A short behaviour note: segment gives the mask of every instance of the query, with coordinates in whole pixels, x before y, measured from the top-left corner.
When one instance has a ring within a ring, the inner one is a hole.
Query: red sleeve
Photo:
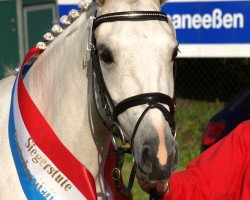
[[[191,161],[185,171],[174,173],[170,180],[169,185],[170,191],[164,195],[164,200],[215,200],[230,199],[243,200],[250,199],[250,154],[249,150],[250,142],[250,120],[238,126],[234,131],[219,142],[211,147],[195,159]]]

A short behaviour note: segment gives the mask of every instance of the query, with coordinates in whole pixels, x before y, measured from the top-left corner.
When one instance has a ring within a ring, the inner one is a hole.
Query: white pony
[[[98,115],[93,102],[91,80],[92,70],[87,50],[89,40],[88,19],[95,14],[96,9],[94,5],[89,11],[84,13],[59,35],[38,58],[25,78],[25,85],[32,99],[64,145],[74,154],[77,159],[89,169],[93,176],[95,181],[98,199],[105,199],[107,193],[103,172],[105,162],[108,152],[111,136]],[[134,22],[122,21],[101,24],[95,32],[101,67],[108,90],[115,104],[127,98],[138,94],[156,92],[166,94],[170,97],[174,97],[174,86],[173,63],[178,44],[171,27],[164,21],[150,20]],[[152,108],[146,115],[139,127],[134,139],[133,148],[138,178],[150,186],[152,184],[165,190],[166,183],[177,163],[177,144],[171,132],[171,128],[160,111]],[[0,200],[22,200],[26,198],[21,188],[11,153],[8,136],[8,124],[11,94],[15,76],[10,76],[0,81]],[[97,9],[97,15],[125,11],[159,11],[164,0],[101,0]],[[126,138],[129,142],[135,125],[146,106],[142,105],[129,109],[119,116],[119,120],[126,133]]]

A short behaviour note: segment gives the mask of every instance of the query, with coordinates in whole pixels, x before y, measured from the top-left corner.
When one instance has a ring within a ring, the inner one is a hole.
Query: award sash
[[[93,200],[97,199],[95,183],[94,179],[89,170],[78,161],[75,157],[61,142],[34,103],[26,90],[23,80],[27,71],[31,68],[35,59],[43,52],[34,46],[27,54],[17,77],[15,81],[12,93],[9,121],[9,138],[12,154],[22,188],[28,200],[78,200]],[[107,196],[111,195],[117,200],[129,200],[130,196],[123,197],[115,190],[114,183],[111,177],[112,170],[115,165],[115,156],[108,156],[106,161],[105,170],[105,179],[112,193]],[[109,149],[114,150],[112,142]]]
[[[87,168],[82,165],[75,157],[61,142],[33,102],[26,89],[23,80],[24,75],[31,66],[30,62],[38,56],[42,52],[36,48],[32,48],[27,55],[13,87],[9,120],[9,139],[12,153],[19,178],[21,184],[24,192],[28,200],[41,200],[45,199],[52,200],[56,199],[65,200],[81,200],[85,199],[92,200],[97,199],[94,178]]]

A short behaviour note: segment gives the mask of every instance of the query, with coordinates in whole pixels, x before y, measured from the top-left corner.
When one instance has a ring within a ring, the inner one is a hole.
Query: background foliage
[[[191,100],[201,100],[209,102],[213,102],[217,100],[221,101],[226,102],[230,100],[245,89],[250,85],[250,59],[247,58],[243,59],[222,58],[218,59],[212,58],[204,58],[200,59],[179,59],[178,62],[177,78],[176,83],[176,93],[177,97],[186,99]]]

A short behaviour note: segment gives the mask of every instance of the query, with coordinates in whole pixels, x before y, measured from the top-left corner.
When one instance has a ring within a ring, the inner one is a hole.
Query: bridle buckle
[[[117,181],[120,180],[121,176],[121,172],[119,168],[113,168],[111,175],[113,179],[113,180]]]

